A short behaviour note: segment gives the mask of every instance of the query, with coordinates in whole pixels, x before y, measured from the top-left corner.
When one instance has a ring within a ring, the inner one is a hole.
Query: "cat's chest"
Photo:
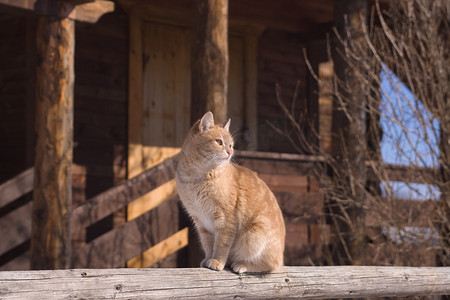
[[[209,211],[213,209],[218,207],[222,201],[226,196],[226,188],[218,182],[203,181],[205,182],[188,183],[183,185],[180,190],[180,195],[183,201],[184,202],[192,208],[190,209]]]
[[[220,215],[224,213],[224,206],[226,206],[228,196],[226,183],[214,180],[204,181],[200,182],[179,184],[178,188],[181,200],[191,216],[195,219],[199,220],[206,229],[211,232],[214,232],[215,224],[215,219]]]

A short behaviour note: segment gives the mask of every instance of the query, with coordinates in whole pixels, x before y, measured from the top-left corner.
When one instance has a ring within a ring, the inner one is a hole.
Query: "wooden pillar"
[[[245,31],[244,48],[245,46],[244,63],[245,69],[244,79],[245,101],[245,123],[247,130],[245,134],[246,138],[246,150],[256,151],[258,148],[258,44],[259,38],[265,28],[261,26],[248,26]]]
[[[192,71],[191,84],[191,124],[201,118],[205,112],[210,111],[214,114],[215,123],[223,123],[227,120],[228,63],[229,65],[228,48],[228,0],[196,0],[196,21],[193,38],[191,67]],[[203,257],[197,234],[187,216],[180,222],[190,224],[188,252],[188,267],[198,267]]]
[[[197,21],[194,31],[194,37],[192,57],[192,74],[191,97],[191,121],[194,122],[201,118],[205,112],[210,111],[214,114],[216,123],[225,122],[227,117],[227,89],[228,67],[228,0],[196,0]]]
[[[358,79],[355,70],[349,67],[347,58],[343,58],[344,46],[337,40],[332,53],[335,73],[340,82],[338,89],[338,98],[334,98],[333,122],[333,140],[332,150],[335,157],[340,164],[340,168],[345,170],[344,174],[341,169],[335,176],[346,177],[345,186],[339,187],[341,191],[345,190],[345,199],[341,199],[339,208],[333,212],[339,216],[335,225],[341,237],[340,241],[346,244],[336,250],[338,257],[335,263],[356,265],[363,264],[364,244],[364,218],[363,205],[365,194],[366,173],[365,160],[367,139],[366,134],[366,90],[363,81]],[[363,26],[367,25],[362,23],[361,16],[367,17],[367,0],[335,0],[334,5],[334,14],[337,30],[344,41],[352,39],[354,43],[364,44],[363,37]],[[343,180],[339,177],[338,181],[343,185]],[[346,34],[350,31],[351,37]]]
[[[315,147],[319,147],[319,140],[317,134],[323,135],[324,133],[319,131],[319,83],[310,72],[307,72],[306,80],[307,80],[308,93],[307,102],[305,109],[308,113],[305,117],[306,121],[306,135],[309,142]],[[307,42],[307,53],[312,69],[315,74],[319,74],[319,64],[328,60],[327,45],[325,40]],[[311,149],[309,147],[305,147],[304,151],[307,153],[311,153]]]
[[[34,186],[32,218],[31,253],[31,269],[53,269],[70,268],[71,241],[70,236],[70,223],[72,192],[72,169],[73,123],[74,56],[74,21],[69,19],[50,16],[39,16],[37,30],[37,52],[38,56],[36,80],[36,142]]]

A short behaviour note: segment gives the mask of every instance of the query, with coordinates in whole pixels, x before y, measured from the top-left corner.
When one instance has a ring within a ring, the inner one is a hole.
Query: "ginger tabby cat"
[[[233,138],[229,132],[230,120],[223,126],[215,126],[212,113],[208,112],[198,121],[192,127],[183,145],[176,175],[176,182],[179,195],[184,206],[195,223],[206,256],[200,266],[216,270],[221,270],[226,266],[230,266],[235,273],[252,272],[268,272],[276,270],[283,265],[283,257],[285,237],[285,226],[281,211],[275,197],[264,182],[253,172],[248,169],[230,162],[233,154]]]

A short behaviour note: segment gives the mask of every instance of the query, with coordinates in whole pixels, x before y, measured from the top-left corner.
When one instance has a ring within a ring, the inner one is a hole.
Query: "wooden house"
[[[192,122],[191,115],[202,114],[192,102],[193,66],[194,29],[198,18],[194,0],[147,1],[55,0],[0,0],[0,183],[0,232],[3,237],[0,249],[0,270],[29,269],[30,245],[49,253],[45,247],[53,243],[61,256],[72,257],[58,265],[31,265],[35,268],[146,266],[170,267],[196,265],[198,258],[194,235],[185,227],[190,224],[177,200],[173,172],[160,169],[163,161],[177,153]],[[323,96],[319,102],[318,83],[310,74],[303,54],[305,49],[314,72],[327,65],[326,36],[336,24],[336,16],[352,12],[354,1],[314,0],[229,0],[227,22],[228,52],[227,109],[236,138],[239,162],[257,171],[276,193],[286,218],[287,228],[286,265],[320,264],[321,247],[320,232],[328,229],[318,221],[324,201],[313,173],[314,163],[321,159],[295,150],[288,139],[274,130],[268,122],[283,128],[286,119],[276,100],[276,83],[280,85],[282,98],[289,103],[298,81],[300,89],[296,107],[323,136],[330,132],[331,100]],[[100,203],[106,206],[146,180],[154,185],[151,192],[130,198],[113,209],[109,207],[94,220],[79,214]],[[51,217],[64,223],[58,234],[70,240],[70,247],[57,246],[58,241],[34,241],[35,230],[55,230]],[[66,197],[61,208],[52,210],[45,202],[56,197]],[[108,198],[103,192],[114,187],[119,188]],[[325,78],[331,74],[324,67],[319,74]],[[62,95],[50,101],[52,93]],[[152,173],[166,179],[154,179]],[[49,175],[54,182],[44,182]],[[38,193],[46,194],[37,201]],[[32,223],[41,225],[31,230]]]

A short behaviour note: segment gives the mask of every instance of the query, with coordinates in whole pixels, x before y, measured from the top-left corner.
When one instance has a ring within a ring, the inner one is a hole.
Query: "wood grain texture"
[[[262,299],[339,298],[434,295],[450,294],[450,267],[432,268],[392,267],[367,267],[339,266],[337,267],[285,267],[279,272],[264,275],[256,274],[248,274],[238,275],[226,270],[218,272],[207,269],[106,269],[102,270],[92,269],[0,272],[0,298],[5,299],[112,299],[135,299],[139,298],[158,299],[192,299],[231,298]]]
[[[31,246],[32,268],[69,268],[71,243],[70,234],[70,221],[72,201],[72,168],[73,146],[73,125],[74,109],[73,105],[74,91],[74,54],[75,26],[74,21],[67,18],[59,19],[52,17],[40,16],[37,23],[37,51],[38,59],[36,77],[36,152],[34,168],[34,179]]]
[[[215,115],[215,123],[223,123],[227,121],[227,112],[228,66],[229,62],[228,47],[228,0],[196,0],[197,22],[194,31],[194,40],[192,58],[192,78],[191,101],[191,123],[200,119],[205,112],[210,111]]]

